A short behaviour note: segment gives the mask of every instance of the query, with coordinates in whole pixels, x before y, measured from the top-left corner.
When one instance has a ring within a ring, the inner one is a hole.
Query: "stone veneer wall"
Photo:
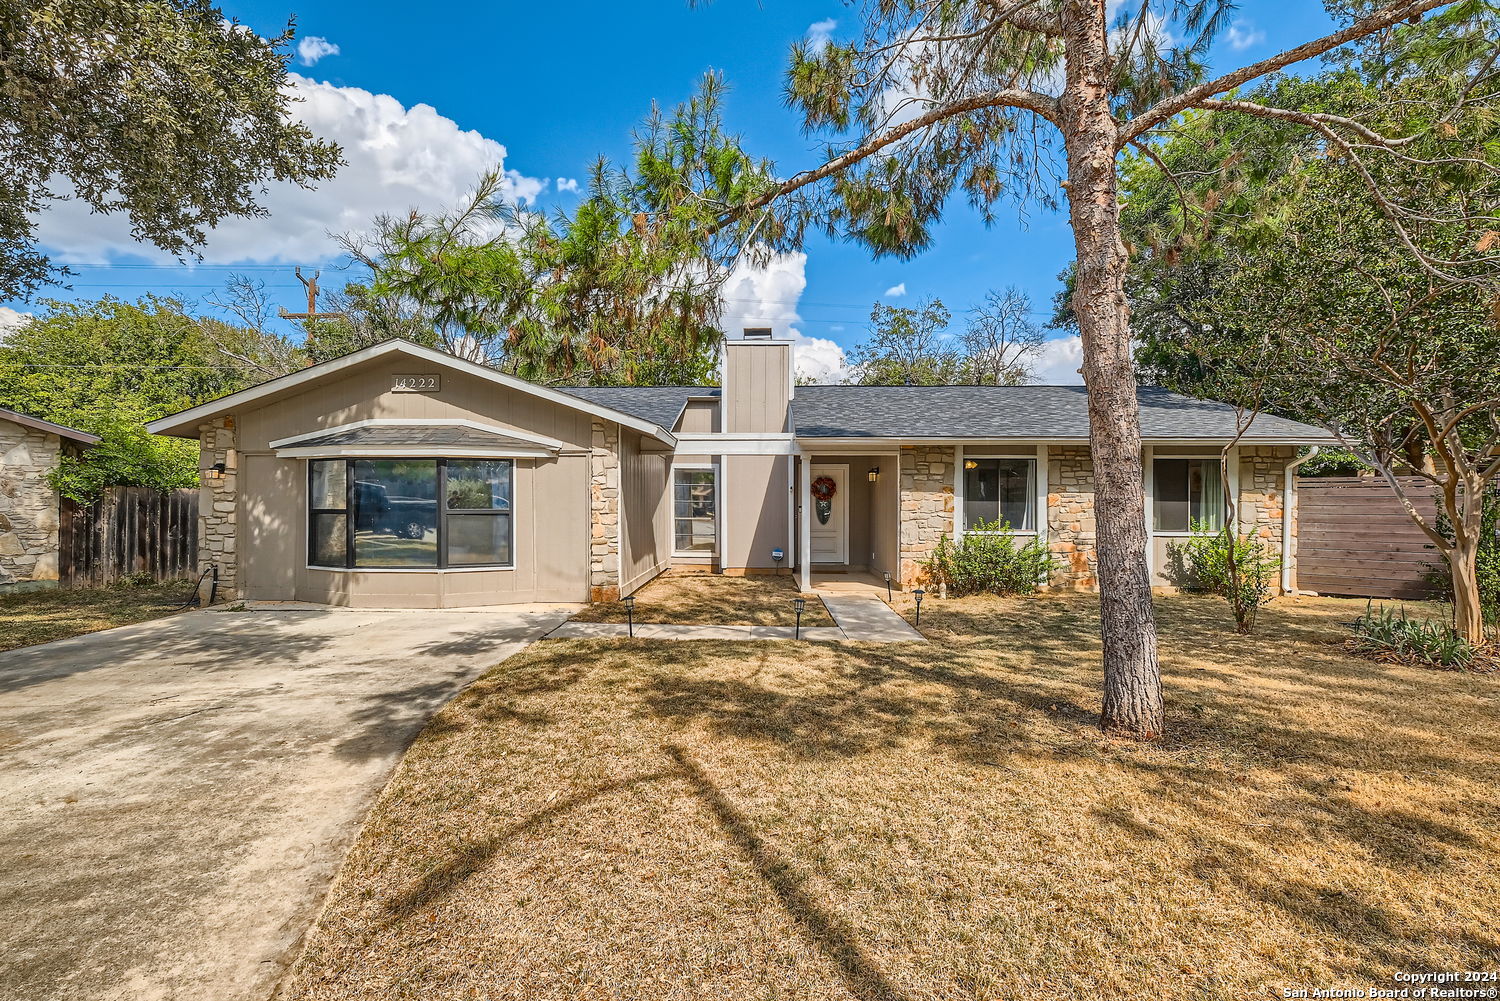
[[[201,573],[212,563],[218,566],[218,600],[233,599],[237,594],[237,433],[233,417],[224,417],[200,426],[200,470],[221,462],[227,467],[222,478],[212,478],[204,474],[201,481],[198,520],[199,534],[198,565]]]
[[[1053,585],[1089,590],[1097,585],[1097,524],[1095,508],[1093,463],[1087,446],[1054,446],[1049,449],[1048,468],[1048,542],[1057,564]]]
[[[954,503],[955,449],[951,446],[907,446],[902,448],[900,459],[901,490],[899,575],[902,588],[910,588],[923,581],[924,573],[921,563],[930,556],[940,537],[954,534]]]
[[[56,581],[59,574],[58,558],[60,503],[59,495],[48,482],[47,476],[58,463],[62,449],[61,438],[0,419],[0,585],[36,581]]]
[[[1297,449],[1292,446],[1242,446],[1240,450],[1238,513],[1242,531],[1257,538],[1275,554],[1282,555],[1282,520],[1285,501],[1285,468],[1295,457]],[[1290,556],[1293,561],[1293,585],[1295,589],[1295,562],[1298,527],[1295,510],[1292,522],[1292,543]]]
[[[619,429],[616,424],[595,420],[592,424],[592,434],[590,458],[590,518],[591,532],[590,555],[590,601],[616,601],[620,597],[619,555],[620,496]]]

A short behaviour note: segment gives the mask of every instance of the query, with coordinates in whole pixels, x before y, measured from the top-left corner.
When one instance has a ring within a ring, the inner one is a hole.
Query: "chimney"
[[[728,433],[784,433],[789,430],[789,408],[793,386],[791,340],[773,338],[771,328],[745,328],[741,338],[727,338],[724,343],[723,386],[721,401],[722,429]]]

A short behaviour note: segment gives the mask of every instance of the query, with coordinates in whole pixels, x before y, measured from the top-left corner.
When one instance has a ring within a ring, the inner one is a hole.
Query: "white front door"
[[[811,513],[811,563],[848,563],[848,464],[834,465],[815,464],[810,466],[808,508]],[[818,500],[816,488],[832,483],[832,495],[824,503]]]

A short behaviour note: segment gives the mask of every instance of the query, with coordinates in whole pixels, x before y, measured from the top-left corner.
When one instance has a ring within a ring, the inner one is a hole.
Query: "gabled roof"
[[[8,421],[44,433],[51,434],[87,445],[97,444],[101,440],[99,436],[0,407],[0,420]]]
[[[791,406],[796,435],[800,438],[993,439],[1086,441],[1089,435],[1087,390],[1082,385],[998,387],[970,386],[879,386],[825,385],[797,387]],[[1142,435],[1148,441],[1226,441],[1235,437],[1237,413],[1231,404],[1195,399],[1154,386],[1138,389]],[[690,397],[717,395],[713,387],[599,387],[567,390],[670,427]],[[1242,440],[1249,443],[1322,444],[1335,440],[1326,430],[1265,413],[1255,416]]]
[[[148,423],[146,429],[155,434],[196,437],[199,425],[225,413],[269,397],[298,388],[344,370],[387,355],[402,354],[431,365],[463,373],[536,397],[615,422],[670,445],[675,445],[675,438],[661,425],[599,403],[520,379],[484,365],[398,339],[393,339],[326,361],[189,409]]]

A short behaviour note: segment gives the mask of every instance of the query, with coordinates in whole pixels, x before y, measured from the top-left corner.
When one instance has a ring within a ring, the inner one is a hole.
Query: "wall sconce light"
[[[972,470],[978,468],[978,461],[971,459],[966,459],[964,463],[964,468],[967,470]]]
[[[222,480],[226,472],[226,464],[221,461],[213,464],[202,471],[203,477],[210,480]]]
[[[868,479],[870,483],[874,483],[878,481],[880,470],[879,466],[868,469]]]

